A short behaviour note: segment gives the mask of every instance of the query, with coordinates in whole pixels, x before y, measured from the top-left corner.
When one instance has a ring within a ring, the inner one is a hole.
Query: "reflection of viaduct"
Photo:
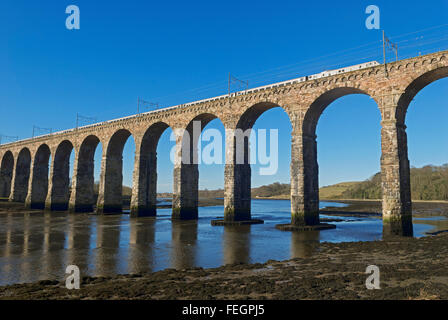
[[[202,127],[215,118],[220,118],[226,130],[225,201],[225,220],[247,220],[250,216],[250,190],[251,176],[250,163],[235,164],[235,140],[231,133],[235,128],[250,129],[259,116],[268,109],[280,106],[286,111],[292,124],[291,165],[291,201],[292,223],[298,225],[311,225],[319,223],[318,210],[318,171],[315,129],[320,116],[325,108],[336,99],[349,94],[366,94],[375,100],[381,112],[382,155],[381,159],[383,202],[383,223],[386,234],[412,235],[410,179],[405,120],[406,111],[410,102],[419,91],[430,83],[448,75],[448,52],[444,51],[427,55],[378,66],[313,80],[259,89],[245,94],[179,106],[71,130],[0,146],[1,171],[0,196],[7,197],[12,201],[23,201],[30,207],[79,211],[91,211],[93,207],[93,162],[95,149],[101,141],[103,148],[100,185],[100,192],[97,203],[97,210],[102,213],[121,210],[122,162],[122,153],[125,142],[132,134],[136,146],[131,211],[134,216],[155,215],[156,199],[156,149],[159,138],[166,128],[192,130],[192,120],[202,121]],[[196,164],[184,164],[179,161],[174,167],[174,181],[173,218],[187,219],[197,218],[198,188],[198,169]],[[75,161],[71,195],[69,189],[69,158],[73,149],[75,153]],[[183,136],[178,134],[176,142],[178,146],[183,145]],[[185,145],[178,149],[176,157],[181,158]],[[48,164],[50,156],[52,160],[48,180]]]

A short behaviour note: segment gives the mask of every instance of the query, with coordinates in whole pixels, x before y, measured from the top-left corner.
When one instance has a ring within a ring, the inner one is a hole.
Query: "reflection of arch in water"
[[[82,273],[89,269],[89,261],[91,254],[90,246],[92,227],[91,219],[85,215],[68,215],[67,228],[67,245],[66,265],[77,265]]]
[[[320,231],[308,231],[304,232],[291,232],[291,258],[303,258],[310,257],[317,250],[317,246],[319,243],[320,235]]]
[[[170,259],[170,264],[172,268],[179,269],[193,267],[196,265],[197,253],[197,245],[198,223],[196,220],[188,221],[177,221],[173,220],[172,225],[172,237]]]
[[[154,256],[153,252],[155,241],[155,226],[156,220],[152,218],[143,218],[141,219],[130,219],[130,235],[128,251],[128,260],[127,272],[131,273],[152,272],[154,265]]]
[[[241,226],[224,226],[223,239],[222,238],[223,246],[223,264],[249,263],[250,259],[251,233],[250,235],[251,225],[243,225]]]
[[[96,246],[94,262],[95,260],[95,275],[105,276],[114,275],[117,273],[118,255],[120,236],[120,216],[102,216],[100,215],[96,217],[94,225],[96,228]],[[95,227],[92,229],[95,230]]]
[[[50,275],[63,275],[66,267],[64,262],[65,258],[65,232],[59,228],[54,227],[60,223],[61,219],[64,215],[51,212],[45,212],[43,216],[43,229],[44,233],[43,248],[40,262],[41,266],[40,271],[42,272],[40,277],[46,279],[50,277]]]

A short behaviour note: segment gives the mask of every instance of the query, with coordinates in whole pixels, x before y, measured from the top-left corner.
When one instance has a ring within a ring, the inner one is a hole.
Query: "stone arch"
[[[9,198],[11,190],[11,185],[14,167],[14,157],[11,151],[7,151],[3,156],[0,165],[0,197]]]
[[[448,77],[448,66],[439,66],[434,69],[426,72],[416,77],[413,81],[409,83],[400,97],[397,104],[396,119],[399,124],[404,125],[405,121],[406,113],[410,103],[417,94],[424,88],[433,82],[443,78]]]
[[[70,212],[92,212],[95,203],[94,184],[94,158],[96,149],[101,142],[97,136],[93,135],[85,137],[75,155],[74,171],[71,189],[71,193],[69,207]]]
[[[322,93],[313,101],[304,114],[302,123],[299,121],[297,125],[293,130],[291,156],[293,160],[291,162],[291,203],[292,219],[291,223],[297,225],[315,225],[320,223],[319,218],[319,172],[317,158],[316,128],[321,115],[324,111],[331,103],[344,96],[352,94],[364,94],[370,96],[365,90],[354,87],[334,87]]]
[[[220,119],[215,114],[206,112],[194,116],[180,134],[178,133],[176,144],[177,148],[174,171],[172,213],[173,219],[198,219],[198,186],[199,182],[198,157],[198,140],[202,131],[208,123],[215,119]]]
[[[182,135],[181,146],[182,146],[180,152],[181,152],[182,162],[186,164],[191,164],[198,163],[197,154],[197,146],[199,137],[202,131],[208,123],[215,119],[220,119],[215,114],[211,113],[202,113],[197,115],[189,122],[184,131]]]
[[[70,193],[70,158],[73,148],[73,144],[68,140],[64,140],[57,146],[52,164],[51,171],[49,191],[46,202],[46,208],[52,210],[68,210],[68,205]]]
[[[106,151],[103,155],[99,192],[97,203],[97,213],[109,213],[122,212],[123,172],[123,151],[125,144],[128,139],[132,135],[130,131],[126,129],[120,129],[112,135],[107,144]]]
[[[31,161],[31,151],[27,148],[22,148],[17,157],[15,170],[13,176],[12,189],[10,197],[10,201],[19,202],[24,202],[27,196],[30,173]]]
[[[131,202],[131,216],[156,216],[157,198],[157,148],[160,137],[170,126],[162,120],[151,125],[144,134],[139,146],[136,146],[136,159],[134,171],[134,179],[133,192]]]
[[[250,150],[249,141],[251,131],[255,123],[263,113],[271,109],[279,107],[287,114],[291,123],[291,117],[288,111],[283,107],[277,103],[269,101],[260,101],[247,108],[242,114],[238,120],[234,128],[226,128],[226,155],[225,178],[224,215],[224,220],[229,221],[251,221],[251,167],[249,159]]]
[[[49,165],[49,161],[51,154],[51,150],[47,144],[42,144],[37,150],[34,156],[33,163],[31,170],[31,177],[29,189],[26,201],[26,205],[28,208],[43,209],[45,208],[45,201],[47,196],[48,190],[48,181]]]
[[[320,117],[324,111],[331,103],[344,96],[352,94],[363,94],[367,95],[371,97],[366,91],[359,88],[351,87],[338,87],[328,90],[321,94],[314,100],[306,111],[303,121],[302,129],[304,134],[314,136],[318,121]]]
[[[259,102],[253,105],[246,109],[237,122],[236,129],[240,129],[244,130],[251,129],[258,118],[266,111],[273,108],[279,107],[283,109],[287,114],[287,111],[279,105],[275,103],[267,101]]]
[[[410,164],[408,156],[408,149],[406,128],[405,121],[407,110],[414,97],[425,87],[431,83],[448,76],[448,66],[435,65],[431,69],[428,62],[425,72],[418,73],[406,86],[398,99],[392,102],[396,103],[395,114],[392,110],[392,121],[383,121],[382,134],[382,178],[383,200],[383,233],[409,236],[413,236],[411,187],[410,182]],[[415,62],[414,68],[419,65]]]

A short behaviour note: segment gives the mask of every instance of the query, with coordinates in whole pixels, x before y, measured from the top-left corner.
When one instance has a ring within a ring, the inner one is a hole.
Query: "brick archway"
[[[31,151],[27,148],[22,148],[17,157],[12,183],[12,188],[10,196],[10,201],[19,202],[25,202],[28,192],[28,187],[30,174],[31,162]]]
[[[94,158],[96,149],[101,142],[97,136],[93,135],[89,135],[82,140],[81,144],[75,154],[74,170],[71,189],[71,193],[69,205],[69,211],[74,212],[92,212],[95,204],[94,189]]]
[[[186,127],[177,132],[177,146],[173,177],[174,179],[173,188],[172,219],[198,219],[198,194],[199,190],[198,147],[197,149],[200,134],[207,124],[219,117],[213,113],[206,112],[195,116],[188,123]]]
[[[131,132],[126,129],[120,129],[115,132],[109,140],[106,147],[103,151],[103,157],[101,174],[99,188],[99,193],[97,203],[97,213],[107,213],[120,212],[122,211],[123,173],[123,150],[128,138],[132,136]]]
[[[140,146],[136,146],[135,163],[133,181],[133,189],[130,212],[132,217],[143,216],[156,216],[157,198],[157,148],[160,137],[170,126],[166,123],[161,121],[153,124],[148,128],[141,139]]]
[[[0,165],[0,197],[2,197],[9,198],[11,190],[11,185],[14,167],[14,157],[11,151],[7,151],[3,156]]]
[[[30,175],[30,183],[27,198],[25,202],[26,206],[30,208],[41,209],[45,209],[45,202],[48,192],[49,162],[51,154],[51,150],[47,144],[42,144],[37,150],[33,158],[33,160]]]
[[[54,157],[51,166],[48,196],[47,197],[45,207],[50,210],[67,210],[70,196],[70,157],[74,147],[72,143],[68,140],[65,140],[60,143],[56,149]]]

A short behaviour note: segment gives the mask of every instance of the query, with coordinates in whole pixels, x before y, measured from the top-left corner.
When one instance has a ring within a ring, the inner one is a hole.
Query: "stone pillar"
[[[198,219],[198,185],[199,173],[197,164],[185,164],[181,163],[175,165],[173,176],[174,181],[173,186],[172,213],[172,218],[185,220],[188,219]]]
[[[319,197],[318,174],[317,151],[316,135],[305,135],[299,130],[293,130],[292,134],[291,149],[291,162],[290,166],[291,184],[291,225],[304,226],[319,225]]]
[[[381,146],[382,150],[381,161],[382,190],[383,196],[382,206],[383,216],[383,236],[413,236],[412,213],[411,195],[410,188],[410,167],[408,158],[407,145],[406,126],[393,119],[387,119],[382,121],[381,138]]]
[[[251,220],[251,169],[249,161],[249,144],[248,139],[250,130],[246,136],[243,135],[244,140],[238,139],[235,136],[234,132],[231,130],[226,130],[226,153],[224,203],[224,221],[230,222],[233,221],[242,221]],[[237,161],[237,143],[243,144],[238,148],[238,152],[244,152],[244,155],[240,155]]]
[[[75,152],[74,169],[72,180],[71,193],[69,204],[69,212],[93,212],[94,205],[95,201],[94,196],[94,159],[95,147],[85,147],[86,149],[81,148],[79,152]]]
[[[172,219],[176,219],[185,220],[198,218],[198,187],[199,175],[197,154],[197,141],[196,137],[193,137],[193,132],[176,129],[175,131],[176,137],[176,148],[174,169],[173,176],[173,188],[172,211]],[[192,139],[195,143],[190,143]],[[198,135],[201,131],[200,129]]]
[[[17,158],[15,168],[13,172],[13,175],[11,187],[11,191],[9,201],[16,202],[24,202],[27,196],[28,191],[28,187],[30,175],[30,168],[31,158],[29,153],[23,153],[21,152]]]
[[[96,211],[100,214],[122,212],[122,183],[123,179],[122,174],[122,152],[107,152],[108,148],[104,148],[102,158],[99,191]]]
[[[70,156],[70,152],[64,153],[61,151],[55,153],[55,157],[51,160],[53,160],[50,167],[50,175],[48,193],[45,204],[45,209],[50,210],[58,210],[62,211],[68,209],[69,195],[69,188],[70,180],[69,176],[70,164],[69,160]]]
[[[131,217],[148,216],[156,216],[157,200],[157,154],[155,148],[147,154],[142,154],[137,150],[141,149],[136,147],[133,177],[133,186],[131,202],[131,210],[130,208]]]
[[[30,180],[28,192],[27,197],[25,201],[25,207],[33,209],[45,209],[45,201],[47,196],[48,190],[48,175],[49,171],[48,164],[50,154],[49,150],[39,149],[36,153],[32,162],[30,173]]]

